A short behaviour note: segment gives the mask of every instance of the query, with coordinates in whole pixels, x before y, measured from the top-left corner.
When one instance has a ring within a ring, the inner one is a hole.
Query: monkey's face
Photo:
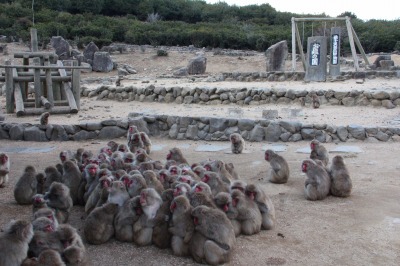
[[[66,160],[67,159],[65,153],[63,152],[61,152],[59,156],[62,163],[64,163]]]
[[[171,213],[175,212],[174,211],[177,207],[177,205],[175,201],[171,203],[170,208]]]
[[[132,163],[133,163],[133,158],[129,157],[126,157],[124,162],[129,164]]]
[[[88,172],[91,177],[95,177],[98,171],[98,169],[97,165],[91,164],[88,169]]]
[[[303,162],[302,167],[302,172],[307,173],[308,167],[309,167],[307,162]]]
[[[232,206],[235,207],[236,207],[239,201],[240,200],[236,197],[232,197]]]
[[[144,192],[143,191],[140,195],[140,205],[143,207],[147,206],[147,194]]]
[[[33,199],[35,204],[39,205],[44,203],[45,202],[44,198],[40,196],[35,196],[37,197],[33,197],[35,198]]]
[[[237,140],[236,136],[232,136],[231,135],[230,140],[232,143],[236,143],[237,141]]]
[[[106,179],[101,180],[101,187],[104,188],[109,188],[111,184],[111,181],[110,180],[106,178]]]
[[[246,191],[246,195],[252,200],[254,201],[254,200],[256,196],[256,192],[254,191]]]
[[[167,154],[166,158],[167,160],[171,160],[172,156],[172,151],[171,151]]]
[[[268,151],[266,151],[265,154],[265,159],[266,161],[270,161],[270,155]]]
[[[317,144],[315,142],[311,142],[310,145],[311,150],[313,150],[313,152],[316,148]]]
[[[164,172],[160,172],[162,173],[159,173],[159,178],[160,182],[164,183],[166,179],[166,175],[167,176]]]
[[[175,166],[171,166],[173,167],[170,167],[169,171],[171,175],[177,175],[178,173],[178,168]]]
[[[187,176],[180,176],[178,180],[179,181],[183,183],[191,184],[189,183],[191,183],[191,179]]]
[[[202,192],[203,190],[204,189],[200,186],[195,186],[195,187],[194,191],[197,192]]]
[[[6,154],[2,153],[1,155],[0,153],[0,162],[2,165],[6,164],[8,160],[8,156]]]
[[[209,182],[210,178],[211,177],[207,174],[205,174],[202,179],[202,182],[207,183]]]
[[[206,171],[211,171],[211,169],[212,169],[210,164],[206,164],[204,167]]]

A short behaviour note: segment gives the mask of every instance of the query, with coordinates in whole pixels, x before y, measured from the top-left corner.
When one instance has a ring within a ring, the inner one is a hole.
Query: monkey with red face
[[[10,169],[10,161],[8,155],[4,153],[0,153],[0,187],[4,187],[5,185],[8,181],[9,176],[8,176]]]

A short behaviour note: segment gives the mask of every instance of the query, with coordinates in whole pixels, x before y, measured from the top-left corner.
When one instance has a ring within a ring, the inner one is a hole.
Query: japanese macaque
[[[176,177],[180,175],[182,170],[181,169],[179,166],[175,165],[171,165],[168,169],[170,175],[172,176],[176,176]]]
[[[27,256],[28,250],[28,245],[31,240],[33,236],[33,228],[30,222],[22,220],[12,220],[7,226],[4,232],[0,233],[0,265],[4,266],[13,265],[20,265]]]
[[[330,191],[331,182],[330,177],[325,168],[310,159],[307,159],[302,162],[302,172],[306,173],[307,177],[305,181],[305,195],[307,200],[321,200],[327,197]]]
[[[233,163],[226,163],[225,166],[226,169],[230,174],[234,180],[236,180],[240,179],[240,177],[237,171],[236,171],[234,166]]]
[[[132,125],[130,125],[127,133],[127,142],[128,144],[131,140],[131,137],[134,135],[132,134],[139,133],[139,131],[137,127],[138,126]]]
[[[238,133],[232,133],[229,138],[230,138],[231,146],[231,150],[233,154],[238,154],[242,153],[245,148],[245,142],[242,136]]]
[[[69,150],[65,150],[60,152],[59,156],[61,163],[64,163],[65,161],[73,159],[74,157],[73,153]]]
[[[196,207],[202,205],[204,205],[212,208],[216,208],[216,206],[212,197],[212,194],[211,189],[206,183],[202,182],[198,182],[191,190],[188,194],[188,196],[191,206]]]
[[[223,181],[219,175],[217,173],[208,171],[208,172],[205,173],[202,179],[203,182],[208,184],[211,189],[213,197],[214,196],[220,192],[229,192],[229,185]]]
[[[110,149],[106,152],[110,157],[112,153],[116,151],[117,151],[117,149],[119,145],[119,144],[114,141],[109,141],[107,144],[107,145]]]
[[[172,148],[167,155],[166,159],[169,160],[173,160],[178,164],[184,164],[189,165],[187,160],[184,157],[182,152],[179,148],[175,147],[176,148]]]
[[[179,183],[177,182],[174,186],[174,197],[176,197],[180,195],[186,195],[190,192],[191,188],[187,183]]]
[[[8,155],[4,153],[0,153],[0,188],[5,186],[8,181],[9,177],[8,175],[10,170],[10,161]]]
[[[143,172],[143,176],[146,182],[147,186],[147,188],[153,188],[161,195],[162,191],[163,193],[164,188],[162,184],[157,177],[156,173],[154,171],[150,170],[147,170]]]
[[[189,256],[189,244],[191,239],[194,232],[194,226],[193,221],[191,215],[192,208],[187,197],[182,195],[177,197],[172,201],[170,206],[170,210],[172,214],[172,219],[170,222],[169,232],[172,234],[171,245],[172,250],[175,256]]]
[[[175,178],[171,178],[169,171],[165,169],[163,169],[158,172],[158,178],[165,189],[166,189],[170,188],[170,184],[174,182],[175,180]],[[170,182],[171,181],[173,182]]]
[[[85,251],[85,247],[82,240],[80,235],[78,234],[76,229],[70,225],[68,224],[61,224],[57,230],[57,234],[64,248],[67,248],[73,246],[80,248],[83,252]]]
[[[138,174],[134,174],[130,179],[122,181],[125,183],[129,194],[131,198],[139,195],[143,189],[147,188],[147,185],[145,180],[142,175]]]
[[[256,203],[245,195],[245,194],[238,190],[234,190],[231,194],[232,200],[232,207],[237,211],[237,215],[236,220],[240,221],[241,227],[241,233],[245,235],[252,235],[260,232],[262,223],[262,218],[261,213]]]
[[[113,183],[112,181],[111,187],[109,191],[108,198],[107,202],[114,203],[121,207],[130,197],[125,185],[122,181],[114,181]]]
[[[135,158],[134,165],[138,165],[143,162],[150,161],[151,159],[148,155],[145,149],[139,148],[138,148],[135,153]]]
[[[140,204],[142,208],[144,214],[140,216],[139,220],[135,223],[133,228],[134,232],[134,241],[137,245],[142,246],[146,246],[152,244],[152,237],[154,224],[154,220],[159,209],[163,202],[159,194],[152,188],[146,188],[141,191],[140,198]]]
[[[36,231],[49,232],[54,232],[56,229],[54,225],[53,221],[46,217],[39,217],[32,221],[33,230],[36,232]]]
[[[132,134],[129,141],[128,142],[128,146],[131,152],[135,153],[137,149],[142,148],[144,148],[144,144],[142,140],[139,132]]]
[[[245,192],[246,196],[256,203],[261,213],[262,217],[262,229],[267,230],[269,230],[273,228],[275,224],[276,219],[275,216],[275,209],[273,204],[271,200],[262,189],[261,187],[255,184],[249,184],[246,188]]]
[[[44,195],[42,194],[37,194],[32,197],[32,207],[33,205],[32,212],[33,214],[40,209],[48,207],[47,206],[47,204],[44,198]]]
[[[232,199],[231,194],[230,194],[226,192],[219,192],[214,198],[215,204],[219,209],[225,213],[231,222],[234,229],[235,235],[235,236],[239,236],[241,232],[241,223],[236,219],[238,215],[238,212],[236,208],[233,208],[232,203]]]
[[[55,210],[56,215],[57,219],[60,223],[65,223],[68,221],[71,209],[72,209],[73,203],[72,199],[70,195],[69,188],[65,185],[61,183],[57,182],[53,182],[50,187],[48,193],[47,191],[43,199],[47,200],[47,205]]]
[[[272,150],[269,149],[265,151],[265,160],[269,162],[271,167],[270,172],[268,178],[271,183],[275,183],[280,184],[287,183],[290,173],[288,164],[284,157],[283,157],[276,153]]]
[[[315,92],[312,96],[312,105],[314,109],[316,109],[320,107],[320,100],[317,94]]]
[[[59,225],[59,223],[56,217],[55,212],[51,209],[47,207],[37,210],[34,214],[33,212],[33,219],[35,220],[41,217],[44,217],[48,219],[52,222],[52,227],[53,225],[54,230],[58,229]]]
[[[117,150],[123,153],[130,152],[128,145],[124,144],[119,144],[118,148]]]
[[[52,249],[61,252],[64,248],[62,244],[56,231],[47,232],[39,231],[35,231],[32,239],[29,244],[28,257],[38,257],[43,250]]]
[[[36,194],[37,190],[37,186],[36,171],[35,167],[34,167],[30,165],[26,166],[23,174],[19,179],[16,184],[14,188],[14,197],[18,204],[24,205],[27,204],[31,204],[32,202],[32,197]]]
[[[62,259],[60,253],[55,250],[50,249],[46,249],[41,252],[37,260],[37,266],[49,266],[47,265],[56,266],[66,266],[66,265]]]
[[[247,185],[246,182],[245,182],[241,180],[236,180],[234,181],[233,181],[230,187],[230,191],[234,191],[232,190],[236,189],[240,190],[243,193],[245,193],[245,189]]]
[[[67,264],[69,266],[88,266],[90,265],[89,260],[86,256],[86,252],[80,248],[76,246],[70,246],[63,251],[62,256],[64,260]]]
[[[83,228],[86,241],[91,244],[97,245],[105,243],[113,237],[114,233],[114,226],[113,224],[114,218],[117,213],[119,208],[117,204],[111,203],[107,203],[102,206],[95,208],[88,216],[85,221]]]
[[[310,146],[311,150],[310,157],[310,159],[316,160],[315,159],[321,160],[324,165],[327,166],[329,161],[329,157],[328,152],[326,149],[318,140],[315,139],[311,141]]]
[[[146,150],[147,154],[150,154],[151,152],[151,148],[152,144],[150,139],[146,133],[144,132],[140,132],[140,137],[143,143],[144,149]]]
[[[196,165],[198,166],[192,167],[194,173],[201,178],[203,178],[204,174],[207,170],[201,165]]]
[[[119,210],[115,217],[114,222],[115,233],[115,237],[118,241],[125,242],[133,242],[133,225],[139,218],[142,213],[140,202],[140,196],[136,196],[126,201],[122,207]]]
[[[214,209],[204,206],[198,206],[192,210],[192,215],[195,228],[195,232],[192,237],[189,246],[190,253],[196,262],[203,263],[207,263],[211,265],[217,265],[229,262],[231,258],[232,253],[236,240],[234,230],[232,224],[223,212],[218,209]]]
[[[78,205],[78,194],[79,188],[81,181],[82,175],[76,163],[70,160],[63,162],[63,170],[62,183],[66,185],[69,188],[71,197],[74,205]]]
[[[168,230],[170,221],[172,217],[172,212],[171,214],[170,207],[171,203],[174,198],[173,193],[173,189],[168,189],[163,191],[161,195],[163,202],[158,210],[153,222],[154,226],[153,229],[152,239],[152,243],[159,248],[163,249],[171,247],[171,242],[172,234]]]
[[[230,184],[234,179],[227,169],[226,168],[226,164],[224,161],[220,160],[216,160],[212,163],[216,165],[216,171],[215,171],[221,178],[225,183]]]
[[[112,180],[113,179],[109,176],[103,176],[102,178],[101,176],[99,183],[95,189],[90,195],[85,205],[85,213],[88,214],[96,207],[98,206],[102,206],[108,199],[109,191],[111,186]]]
[[[50,113],[49,112],[45,112],[41,114],[40,119],[40,125],[44,125],[44,126],[48,125]]]
[[[82,153],[81,157],[81,161],[80,162],[78,161],[83,167],[85,166],[89,163],[90,163],[91,158],[93,157],[93,153],[91,151],[87,150],[83,150]]]
[[[350,196],[352,189],[352,181],[350,177],[349,172],[345,164],[343,157],[339,155],[337,155],[333,157],[332,162],[330,169],[331,183],[330,189],[330,193],[334,196],[341,197],[346,197]]]
[[[201,181],[201,177],[196,174],[192,169],[190,166],[183,166],[181,170],[182,175],[187,175],[191,177],[194,181]]]
[[[126,152],[123,157],[124,164],[127,165],[132,165],[133,167],[135,159],[135,154],[130,152]],[[127,167],[126,165],[125,167]]]
[[[62,180],[62,174],[53,166],[49,166],[45,168],[45,176],[44,191],[48,191],[48,190],[50,186],[53,182],[61,182]]]
[[[177,177],[176,181],[182,183],[186,183],[190,185],[191,186],[192,186],[196,183],[198,182],[196,181],[189,175],[181,175]]]
[[[44,173],[38,173],[36,176],[37,185],[36,188],[37,194],[43,194],[47,191],[43,189],[45,188],[44,187],[46,179],[46,178]]]

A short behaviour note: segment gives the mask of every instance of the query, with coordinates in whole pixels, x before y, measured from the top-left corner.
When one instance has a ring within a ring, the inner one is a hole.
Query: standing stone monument
[[[339,27],[332,27],[331,30],[331,40],[330,44],[331,46],[330,53],[331,57],[329,67],[329,75],[333,77],[341,76],[340,75],[340,49],[341,37],[340,32],[341,34],[341,28]]]
[[[327,38],[323,36],[314,36],[312,37],[308,37],[307,56],[306,68],[305,81],[326,81],[327,67]]]
[[[267,72],[276,71],[284,71],[285,69],[285,60],[287,59],[288,53],[288,48],[287,41],[285,40],[277,43],[271,46],[267,49],[265,53],[266,57],[266,70]]]

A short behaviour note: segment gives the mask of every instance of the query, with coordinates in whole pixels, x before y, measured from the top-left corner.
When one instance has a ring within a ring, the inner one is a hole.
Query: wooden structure
[[[60,114],[65,113],[77,113],[80,107],[80,69],[87,69],[78,65],[77,61],[63,62],[57,60],[57,55],[53,53],[41,52],[37,52],[37,39],[36,30],[32,28],[31,32],[32,52],[16,53],[13,58],[23,58],[23,65],[13,65],[10,59],[6,61],[5,65],[0,65],[0,68],[5,68],[5,77],[0,76],[0,81],[5,81],[6,85],[6,109],[7,113],[13,113],[15,108],[16,116],[31,115],[39,115],[44,112],[56,113]],[[34,98],[28,98],[28,85],[33,82],[34,86]]]
[[[347,15],[346,17],[328,18],[292,18],[292,71],[296,71],[296,41],[300,52],[301,59],[303,66],[304,70],[306,70],[306,62],[302,44],[300,37],[299,28],[298,30],[297,22],[312,22],[316,21],[320,22],[324,22],[331,21],[329,22],[345,21],[347,33],[348,33],[349,41],[352,54],[354,62],[355,71],[359,71],[360,69],[356,52],[355,44],[356,44],[366,64],[369,65],[369,62],[359,40],[359,39],[354,29],[351,24],[350,19]]]

